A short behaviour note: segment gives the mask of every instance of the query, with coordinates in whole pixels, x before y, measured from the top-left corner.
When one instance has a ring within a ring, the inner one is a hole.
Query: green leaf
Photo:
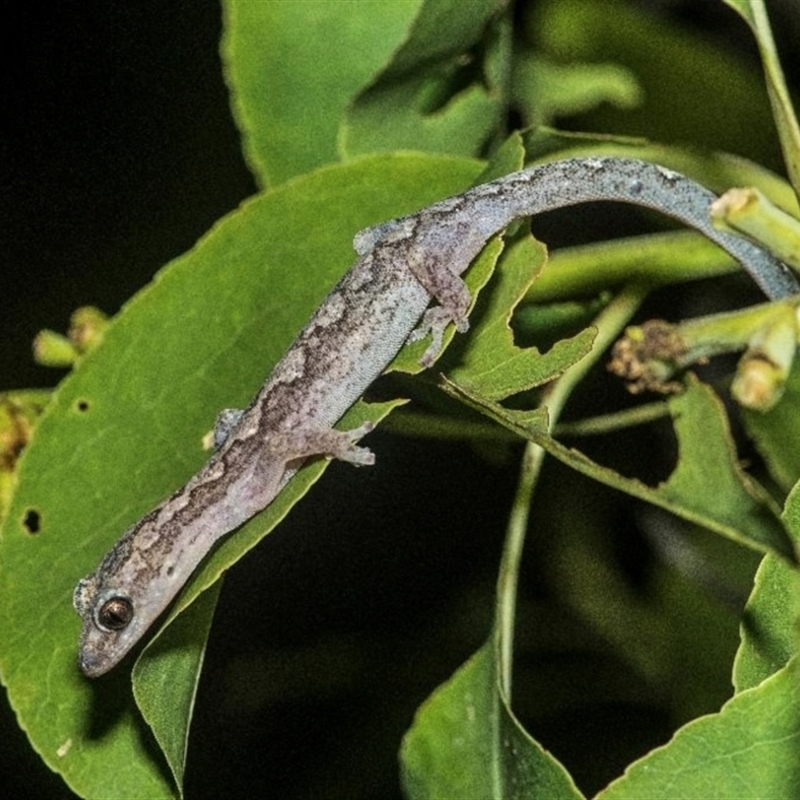
[[[744,473],[737,460],[723,407],[711,390],[694,379],[690,379],[686,393],[669,401],[679,445],[679,462],[667,481],[656,487],[650,487],[638,480],[622,476],[610,469],[597,464],[575,449],[567,448],[549,435],[538,414],[508,410],[456,384],[449,384],[449,390],[507,427],[543,447],[547,452],[578,471],[600,482],[658,506],[740,543],[762,552],[771,552],[795,564],[797,559],[792,541],[780,521],[777,509],[765,490]]]
[[[769,555],[763,559],[756,576],[753,589],[745,609],[741,626],[741,643],[735,659],[733,671],[733,682],[737,692],[756,686],[785,665],[800,649],[800,571],[791,568],[781,559]],[[800,540],[800,484],[792,490],[786,501],[784,512],[784,520],[795,541]]]
[[[447,103],[444,109],[431,112],[419,107],[419,97],[426,89],[427,77],[423,74],[399,85],[370,91],[351,108],[342,130],[342,141],[348,155],[382,151],[415,149],[460,155],[478,154],[495,129],[500,110],[497,101],[483,89],[477,86],[469,86]]]
[[[563,767],[524,731],[500,692],[494,643],[488,642],[444,684],[435,691],[418,710],[412,727],[404,738],[400,752],[402,781],[406,796],[414,800],[441,798],[540,798],[574,800],[583,797]]]
[[[585,112],[604,102],[608,102],[621,108],[632,108],[640,104],[643,98],[642,90],[633,73],[620,65],[597,63],[588,64],[572,63],[563,64],[551,61],[534,52],[521,52],[514,61],[513,96],[527,126],[551,124],[559,117]]]
[[[475,183],[483,183],[506,175],[512,172],[523,169],[525,165],[526,153],[523,137],[518,132],[514,132],[501,143],[493,153],[484,171]]]
[[[143,716],[152,730],[171,769],[176,785],[180,788],[183,784],[189,728],[208,634],[221,585],[219,580],[209,591],[204,592],[190,610],[182,614],[148,645],[148,657],[139,657],[134,668],[133,679],[134,697]]]
[[[739,463],[722,403],[708,386],[690,378],[688,392],[669,400],[679,449],[678,465],[668,479],[657,491],[668,507],[680,507],[687,513],[714,520],[719,532],[729,531],[730,537],[757,549],[773,550],[791,561],[796,561],[793,545],[784,528],[778,521],[776,509],[768,494],[747,476]]]
[[[506,87],[495,82],[506,72],[503,64],[510,62],[511,44],[508,27],[500,20],[492,24],[498,13],[498,4],[493,0],[475,0],[465,3],[455,0],[437,0],[423,4],[407,39],[379,77],[354,100],[343,120],[340,135],[342,150],[347,156],[384,150],[411,149],[466,155],[477,155],[502,125],[502,115],[508,101]],[[487,64],[477,61],[482,55],[479,43],[485,45]]]
[[[226,79],[232,94],[234,116],[241,131],[246,157],[261,186],[273,185],[339,158],[337,139],[340,122],[349,104],[387,66],[408,35],[424,3],[420,0],[396,0],[390,4],[379,0],[362,0],[358,3],[332,3],[325,0],[241,2],[226,0],[223,4],[225,20],[222,50]]]
[[[800,420],[796,411],[800,402],[800,369],[796,365],[789,374],[781,401],[766,413],[742,409],[742,418],[748,434],[752,439],[765,462],[773,478],[787,493],[800,478]]]
[[[770,26],[765,3],[748,0],[722,0],[733,9],[747,22],[755,36],[763,64],[769,98],[780,139],[787,170],[796,193],[800,196],[800,126],[795,115],[788,89],[786,85]]]
[[[597,795],[596,800],[628,800],[633,797],[651,800],[673,800],[677,798],[795,798],[800,790],[800,772],[797,755],[800,750],[800,665],[795,658],[787,666],[755,688],[740,693],[726,703],[718,713],[699,718],[680,729],[668,744],[653,751],[629,767],[623,776]]]
[[[208,458],[200,443],[220,408],[245,405],[313,310],[354,259],[350,240],[357,229],[420,208],[471,183],[482,168],[475,160],[409,155],[367,158],[316,172],[248,201],[214,227],[191,251],[174,261],[113,320],[102,341],[59,387],[19,464],[17,485],[0,538],[0,672],[11,702],[34,747],[77,793],[87,796],[166,797],[174,795],[171,777],[133,703],[126,666],[95,682],[83,678],[76,667],[79,620],[70,603],[76,581],[91,571],[125,528],[181,484]],[[226,542],[198,572],[198,587],[211,583],[221,570],[274,524],[310,485],[323,466],[317,462],[302,470],[271,508]],[[181,674],[184,709],[197,677],[189,679],[192,659],[199,669],[201,647],[192,654],[168,650],[163,640],[142,656],[136,697],[145,705],[151,675]],[[156,734],[160,742],[171,742],[173,768],[179,772],[181,731],[173,727]],[[185,622],[203,630],[211,610]],[[352,414],[383,414],[385,407]],[[170,724],[188,726],[189,718]]]
[[[503,254],[492,292],[479,303],[484,306],[478,310],[478,322],[470,339],[464,346],[461,363],[450,373],[452,380],[493,399],[503,398],[542,384],[556,377],[590,350],[594,336],[593,328],[587,328],[574,337],[559,341],[543,355],[535,347],[521,348],[515,345],[510,323],[512,313],[535,279],[545,260],[545,247],[526,234],[518,240]]]

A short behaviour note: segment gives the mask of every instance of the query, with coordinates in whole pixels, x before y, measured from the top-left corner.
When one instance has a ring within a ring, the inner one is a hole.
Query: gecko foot
[[[359,447],[355,445],[362,437],[373,430],[374,426],[372,422],[366,422],[357,428],[344,432],[332,430],[326,433],[335,435],[340,447],[334,452],[330,452],[330,456],[353,464],[357,466],[371,465],[375,464],[375,457],[371,450],[365,447]]]
[[[348,462],[358,466],[375,464],[375,456],[368,448],[355,446],[357,441],[372,430],[374,426],[371,422],[366,422],[357,428],[349,431],[338,431],[333,429],[299,430],[276,433],[270,436],[269,443],[270,458],[278,457],[285,461],[319,455]]]
[[[453,321],[459,333],[466,333],[470,327],[466,316],[455,317],[451,311],[441,306],[434,306],[426,311],[418,327],[408,337],[409,342],[419,341],[429,334],[431,335],[431,343],[420,359],[420,364],[426,368],[432,366],[442,347],[443,335],[447,325]]]

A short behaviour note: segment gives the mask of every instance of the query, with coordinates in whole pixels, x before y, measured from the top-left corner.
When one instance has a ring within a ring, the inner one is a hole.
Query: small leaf
[[[526,153],[523,137],[518,132],[514,132],[494,151],[483,172],[476,181],[476,185],[481,184],[506,175],[512,172],[523,169],[525,165]]]
[[[791,569],[784,561],[773,556],[766,556],[760,565],[754,583],[753,590],[745,608],[741,628],[741,643],[735,659],[733,671],[733,682],[737,692],[756,686],[785,665],[800,649],[800,629],[797,624],[800,619],[800,573],[795,569]],[[800,484],[787,497],[783,516],[788,529],[796,541],[800,540]]]
[[[577,800],[583,797],[561,765],[525,732],[500,693],[494,644],[490,641],[429,697],[417,712],[413,725],[404,738],[400,752],[403,789],[411,800],[442,798],[539,798]]]
[[[464,346],[461,363],[450,374],[455,383],[462,382],[473,390],[491,398],[503,398],[542,384],[556,377],[590,350],[594,335],[593,328],[587,328],[574,337],[558,341],[544,356],[534,347],[524,348],[516,347],[510,325],[511,315],[528,290],[544,262],[545,248],[526,234],[511,245],[504,254],[493,290],[483,302],[472,337]]]
[[[400,85],[369,91],[349,112],[342,136],[348,154],[354,155],[371,152],[416,149],[458,155],[472,155],[480,152],[495,130],[500,109],[498,102],[484,89],[478,86],[470,86],[451,99],[442,109],[426,113],[415,106],[428,78],[423,74]]]
[[[688,392],[669,400],[679,447],[679,455],[677,467],[666,482],[656,490],[669,506],[681,507],[685,513],[693,513],[715,520],[720,533],[726,529],[731,532],[731,537],[758,549],[775,551],[792,562],[797,561],[793,545],[783,526],[779,524],[777,510],[766,491],[746,475],[738,461],[722,403],[709,387],[690,379]]]
[[[191,719],[207,638],[221,583],[217,582],[212,589],[204,593],[190,610],[179,616],[175,622],[167,628],[167,632],[156,639],[158,645],[148,647],[148,657],[138,659],[134,669],[134,696],[143,716],[151,728],[170,766],[177,786],[183,785],[188,736],[187,721]]]
[[[574,63],[560,63],[549,60],[538,53],[528,51],[522,53],[514,60],[513,95],[522,115],[526,126],[532,127],[544,124],[551,124],[558,117],[583,113],[606,101],[621,108],[633,108],[643,101],[642,89],[633,73],[621,65],[597,63],[586,64]]]
[[[423,4],[407,39],[378,78],[355,99],[342,122],[340,140],[343,153],[348,156],[379,151],[410,149],[465,155],[478,155],[500,126],[500,119],[507,102],[504,85],[495,85],[493,64],[510,60],[511,37],[493,34],[493,19],[498,13],[498,4],[493,0],[475,0],[466,4],[457,0],[438,0]],[[490,63],[485,65],[479,61],[485,48]]]

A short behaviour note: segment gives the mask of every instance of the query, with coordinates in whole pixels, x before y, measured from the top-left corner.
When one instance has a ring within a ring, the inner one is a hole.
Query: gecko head
[[[83,619],[83,625],[80,642],[79,664],[83,673],[89,677],[100,676],[113,667],[129,650],[136,638],[128,633],[131,626],[135,627],[136,613],[133,601],[127,594],[109,589],[99,589],[94,576],[90,576],[78,582],[73,599],[73,605]]]
[[[74,606],[82,618],[83,624],[80,640],[79,663],[82,672],[88,677],[97,677],[104,674],[120,662],[141,638],[148,625],[144,621],[153,610],[145,600],[144,607],[141,601],[131,597],[129,593],[115,586],[98,586],[95,576],[90,576],[78,582],[73,599]]]

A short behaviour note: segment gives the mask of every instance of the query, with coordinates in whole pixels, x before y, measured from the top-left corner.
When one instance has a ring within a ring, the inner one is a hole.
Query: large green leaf
[[[261,184],[270,186],[329,162],[369,152],[407,148],[475,156],[499,126],[505,92],[496,83],[492,60],[509,59],[510,37],[495,35],[487,48],[487,64],[472,66],[466,87],[461,76],[466,54],[484,37],[499,8],[496,0],[476,0],[467,4],[452,0],[399,0],[391,3],[375,0],[353,3],[332,3],[325,0],[242,2],[227,0],[224,5],[226,23],[222,51],[236,119],[243,136],[246,157]]]
[[[396,0],[390,4],[379,0],[367,0],[357,3],[332,3],[325,0],[240,2],[229,0],[224,1],[225,27],[222,50],[227,81],[231,89],[234,114],[242,134],[245,154],[261,185],[272,185],[339,158],[337,139],[341,118],[353,98],[374,80],[406,39],[424,0]]]
[[[48,766],[60,772],[72,789],[85,796],[162,797],[174,793],[166,766],[156,752],[131,699],[128,669],[125,665],[94,683],[80,676],[76,661],[79,619],[70,605],[75,581],[92,570],[122,530],[194,473],[207,456],[200,443],[220,408],[245,404],[327,291],[354,259],[350,241],[359,228],[426,205],[469,184],[481,168],[475,161],[408,155],[370,158],[317,172],[246,202],[218,224],[194,249],[168,266],[126,306],[107,331],[103,341],[60,386],[20,463],[16,487],[0,538],[0,672],[21,724]],[[274,525],[319,473],[319,463],[301,471],[276,504],[224,544],[198,575],[199,586],[211,583],[229,563]],[[164,669],[183,676],[184,713],[188,712],[204,645],[194,639],[193,654],[166,648],[164,641],[143,657],[136,697],[146,706],[147,683],[163,685]],[[172,769],[179,774],[188,715],[156,737],[172,744]],[[210,605],[185,624],[201,631],[208,625]],[[159,661],[152,669],[143,659]]]
[[[629,800],[634,797],[652,800],[673,800],[677,798],[782,798],[797,797],[800,790],[800,764],[797,755],[800,750],[800,662],[795,658],[787,666],[755,688],[741,692],[723,706],[718,713],[699,718],[680,729],[668,744],[655,750],[629,767],[624,776],[598,794],[596,800]]]
[[[508,102],[508,91],[504,81],[511,55],[511,30],[498,15],[504,5],[493,0],[475,0],[467,4],[456,0],[429,0],[423,4],[406,41],[377,79],[353,100],[342,122],[340,141],[343,154],[350,156],[361,153],[408,148],[465,155],[477,154],[502,128],[502,116]]]

